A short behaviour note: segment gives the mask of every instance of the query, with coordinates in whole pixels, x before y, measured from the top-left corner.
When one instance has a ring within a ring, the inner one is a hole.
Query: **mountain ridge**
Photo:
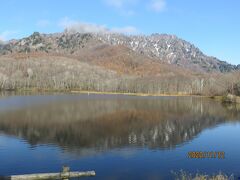
[[[79,32],[71,33],[66,31],[62,33],[46,34],[42,34],[35,32],[28,37],[17,40],[13,40],[3,44],[0,44],[0,55],[7,55],[15,53],[23,53],[36,52],[55,53],[79,56],[86,51],[92,51],[94,54],[96,49],[105,46],[115,46],[119,45],[124,46],[139,54],[152,59],[164,62],[168,64],[172,64],[195,71],[202,72],[230,72],[240,69],[240,65],[232,65],[226,62],[210,56],[205,55],[201,50],[192,44],[174,35],[163,34],[141,35],[128,35],[113,33],[77,33]]]
[[[124,40],[121,38],[115,37],[119,34],[111,34],[105,35],[104,41],[112,40],[108,43],[115,45],[116,44],[123,44],[132,49],[138,52],[146,55],[150,57],[156,57],[170,64],[175,64],[192,69],[193,70],[197,70],[193,66],[189,66],[188,62],[184,62],[184,60],[197,65],[199,64],[203,70],[208,72],[212,70],[223,72],[228,72],[239,68],[236,66],[220,60],[215,57],[205,55],[201,50],[192,44],[180,38],[175,35],[163,34],[156,34],[158,33],[147,36],[120,36],[125,38]],[[116,36],[111,38],[106,38],[106,36]],[[137,46],[132,45],[137,43]],[[206,69],[210,67],[210,70]],[[129,40],[125,39],[129,38]]]

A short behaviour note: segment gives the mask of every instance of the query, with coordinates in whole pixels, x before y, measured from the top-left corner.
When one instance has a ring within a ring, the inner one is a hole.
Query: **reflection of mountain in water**
[[[32,144],[47,143],[53,143],[70,150],[82,148],[108,149],[126,146],[142,146],[150,148],[171,148],[184,142],[191,140],[199,133],[206,128],[213,127],[220,123],[237,120],[235,119],[240,119],[239,111],[233,107],[229,109],[216,102],[207,99],[187,97],[185,98],[144,98],[120,96],[109,96],[89,95],[91,96],[82,95],[80,96],[69,96],[69,98],[58,98],[47,103],[37,104],[8,111],[0,112],[0,131],[6,134],[24,138]],[[30,103],[32,97],[26,97]]]

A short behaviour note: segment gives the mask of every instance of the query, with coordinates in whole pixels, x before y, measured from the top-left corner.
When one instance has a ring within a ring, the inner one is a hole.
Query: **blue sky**
[[[240,1],[236,0],[201,0],[197,1],[189,0],[90,0],[41,0],[37,1],[29,0],[8,0],[1,2],[0,21],[0,39],[7,40],[14,38],[19,38],[30,35],[35,31],[46,33],[60,32],[69,27],[79,27],[84,31],[95,31],[108,29],[112,31],[121,32],[129,34],[142,34],[161,33],[174,34],[194,44],[207,54],[221,59],[234,64],[240,64]]]

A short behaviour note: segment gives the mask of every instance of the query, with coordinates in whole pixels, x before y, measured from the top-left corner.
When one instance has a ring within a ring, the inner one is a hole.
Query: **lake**
[[[219,102],[207,98],[195,97],[144,97],[117,95],[57,94],[33,95],[10,95],[2,93],[0,99],[0,176],[19,174],[53,172],[59,172],[63,165],[69,165],[73,171],[95,170],[97,177],[82,179],[174,179],[174,173],[183,170],[190,173],[200,173],[215,174],[221,171],[229,175],[234,174],[236,178],[240,176],[240,108],[235,105],[224,105]],[[225,158],[208,158],[196,159],[187,157],[189,152],[225,152]]]

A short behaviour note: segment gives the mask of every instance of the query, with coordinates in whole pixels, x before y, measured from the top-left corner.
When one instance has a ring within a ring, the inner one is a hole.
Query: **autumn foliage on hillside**
[[[226,74],[218,73],[212,74],[202,73],[198,73],[179,67],[151,59],[147,57],[141,56],[124,47],[119,46],[111,47],[106,46],[96,50],[94,54],[86,51],[80,55],[76,56],[72,56],[60,54],[41,53],[15,54],[0,57],[0,90],[7,90],[29,89],[48,90],[62,90],[67,91],[72,90],[89,91],[135,93],[168,94],[183,94],[206,95],[221,95],[226,93],[232,84],[236,84],[234,87],[234,92],[238,93],[237,85],[239,73],[230,73]]]

